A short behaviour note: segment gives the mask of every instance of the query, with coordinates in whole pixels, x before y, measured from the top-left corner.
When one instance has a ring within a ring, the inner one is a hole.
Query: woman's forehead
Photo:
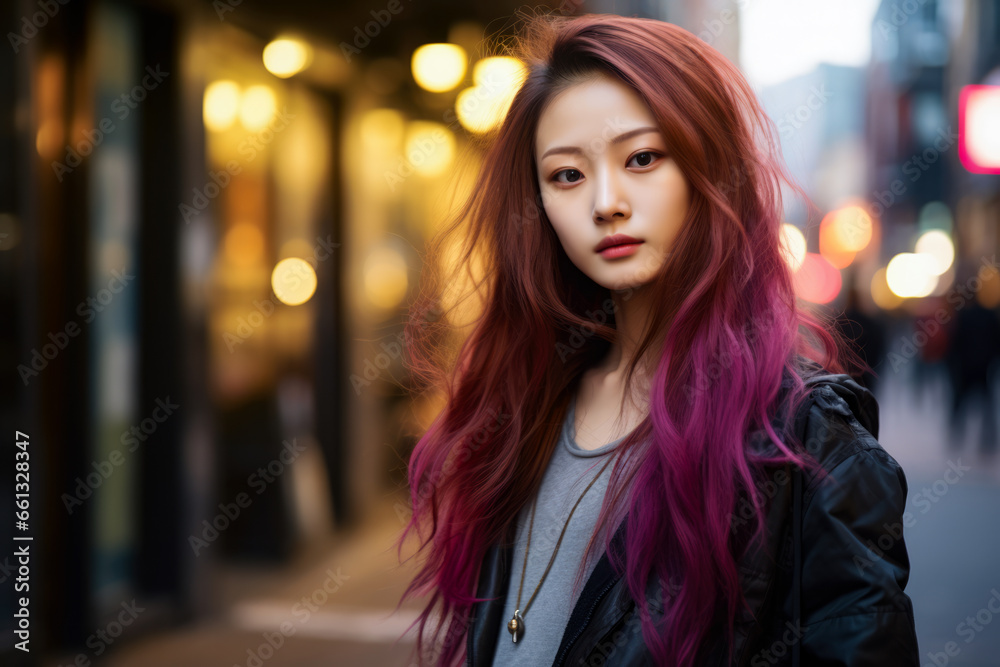
[[[537,160],[553,148],[574,146],[586,148],[581,142],[590,143],[594,141],[609,142],[625,133],[643,128],[657,128],[656,119],[642,98],[630,86],[605,75],[570,86],[557,94],[543,109],[537,126],[535,140]]]

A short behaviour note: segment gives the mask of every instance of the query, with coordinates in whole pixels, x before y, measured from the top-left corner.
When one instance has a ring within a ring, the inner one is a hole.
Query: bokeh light
[[[784,255],[785,259],[792,271],[797,271],[801,266],[806,254],[807,248],[806,240],[800,229],[795,225],[788,223],[782,224],[782,242],[781,249]]]
[[[933,274],[941,275],[951,267],[955,255],[954,246],[950,237],[947,233],[941,230],[930,230],[920,236],[915,245],[916,252],[928,255],[934,260]]]
[[[405,296],[408,288],[408,274],[406,261],[400,253],[392,248],[381,246],[372,251],[367,258],[364,265],[363,276],[365,292],[368,299],[372,304],[380,308],[389,309],[393,308],[401,303]]]
[[[976,85],[969,85],[962,88],[960,95],[959,108],[960,125],[959,156],[966,168],[973,172],[988,173],[1000,173],[1000,125],[997,121],[1000,116],[1000,86]]]
[[[866,248],[871,241],[873,222],[869,214],[861,206],[851,205],[831,211],[821,221],[819,233],[819,251],[836,268],[845,268],[852,263],[857,253]]]
[[[839,293],[842,286],[841,272],[821,255],[816,253],[806,253],[800,269],[793,274],[793,281],[796,293],[801,299],[814,303],[821,304],[830,303]]]
[[[262,56],[265,67],[273,74],[281,78],[288,78],[305,69],[310,63],[312,55],[312,50],[306,42],[292,38],[280,38],[272,41],[264,48]]]
[[[899,307],[903,302],[903,298],[895,294],[889,287],[886,277],[886,268],[882,267],[875,272],[871,280],[870,288],[873,301],[879,307],[885,310],[891,310]]]
[[[315,292],[317,284],[317,279],[315,271],[309,263],[300,258],[294,257],[280,260],[272,271],[271,281],[272,289],[279,300],[288,305],[299,305],[309,300]]]
[[[920,253],[899,253],[891,259],[886,268],[886,279],[889,289],[898,296],[908,298],[927,296],[933,292],[937,284],[936,263],[932,256]]]
[[[859,252],[868,246],[872,238],[872,232],[873,222],[871,216],[861,206],[851,205],[836,210],[831,213],[834,219],[834,232],[842,249],[851,252]]]
[[[412,56],[411,65],[413,76],[418,85],[431,92],[443,92],[451,90],[460,84],[465,75],[467,67],[467,57],[464,49],[458,45],[446,43],[424,44],[415,50]]]
[[[205,125],[209,130],[219,132],[228,129],[236,119],[240,110],[241,93],[240,88],[234,81],[223,80],[211,83],[206,88],[203,101],[203,117]]]
[[[461,124],[470,131],[476,133],[486,133],[499,125],[505,116],[514,97],[527,76],[527,70],[523,63],[515,58],[504,56],[485,58],[476,63],[473,69],[473,86],[462,91],[456,99],[456,113]]]
[[[405,147],[406,160],[412,164],[417,172],[425,176],[433,176],[441,174],[450,167],[454,159],[456,150],[456,144],[454,135],[448,127],[440,123],[423,121],[414,121],[409,124]]]
[[[258,131],[264,129],[275,113],[276,107],[275,95],[270,88],[264,85],[255,85],[248,88],[243,94],[239,113],[241,122],[246,129],[252,131]]]

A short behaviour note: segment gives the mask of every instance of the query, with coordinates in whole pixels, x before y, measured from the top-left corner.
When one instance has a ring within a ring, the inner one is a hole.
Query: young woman
[[[780,182],[790,182],[778,159],[773,128],[739,70],[708,45],[678,26],[653,20],[604,15],[531,20],[519,54],[530,70],[488,147],[472,193],[432,249],[424,286],[407,326],[409,361],[416,374],[446,397],[442,410],[413,450],[409,472],[413,516],[400,541],[416,528],[425,560],[406,594],[430,595],[419,623],[418,664],[519,665],[918,665],[911,601],[904,592],[910,570],[901,521],[907,490],[904,472],[877,442],[878,410],[872,394],[850,379],[844,363],[859,364],[825,319],[798,305],[782,246]],[[443,277],[432,269],[445,249],[453,253],[455,274]],[[431,619],[435,628],[429,648],[423,636]]]

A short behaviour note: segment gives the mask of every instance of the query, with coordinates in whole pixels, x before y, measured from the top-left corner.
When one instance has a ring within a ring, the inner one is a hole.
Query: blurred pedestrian
[[[995,311],[983,307],[973,295],[965,301],[955,314],[947,356],[947,361],[952,388],[952,398],[950,415],[951,437],[949,443],[952,448],[958,448],[962,445],[970,419],[970,404],[979,399],[980,446],[983,453],[994,454],[997,448],[997,408],[994,387],[994,373],[1000,353],[1000,319]]]

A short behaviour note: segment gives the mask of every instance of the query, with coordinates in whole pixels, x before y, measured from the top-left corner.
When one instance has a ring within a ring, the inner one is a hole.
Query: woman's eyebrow
[[[658,128],[650,127],[640,127],[621,134],[609,140],[609,145],[615,145],[624,141],[634,136],[650,132],[659,132]],[[543,159],[549,155],[554,154],[583,154],[583,149],[573,146],[563,146],[561,147],[553,147],[546,151],[539,159]]]

